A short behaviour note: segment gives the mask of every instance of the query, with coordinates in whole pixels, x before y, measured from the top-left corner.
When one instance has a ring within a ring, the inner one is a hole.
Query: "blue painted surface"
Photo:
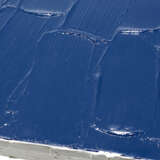
[[[137,157],[151,158],[156,160],[160,160],[160,85],[159,75],[160,71],[160,30],[159,25],[160,5],[160,1],[140,0],[142,1],[134,0],[86,0],[88,1],[80,0],[29,0],[0,0],[0,135],[7,138],[53,144],[68,145],[75,148],[79,148],[114,151]]]

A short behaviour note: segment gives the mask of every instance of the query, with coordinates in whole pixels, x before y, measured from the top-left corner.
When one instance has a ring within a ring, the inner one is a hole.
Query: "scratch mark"
[[[156,97],[156,101],[154,113],[154,118],[155,116],[154,121],[154,122],[153,126],[154,124],[154,129],[157,128],[157,122],[159,122],[157,119],[157,113],[159,113],[159,109],[158,111],[160,102],[159,99],[160,93],[159,89],[159,85],[160,71],[160,47],[159,45],[155,45],[154,47],[156,50],[155,57],[156,55],[155,64],[155,87]]]
[[[61,17],[59,16],[65,16],[63,21],[61,21],[63,22],[59,24],[57,28],[57,29],[62,27],[64,25],[66,18],[67,16],[68,18],[68,15],[73,8],[75,7],[78,2],[78,0],[74,2],[69,9],[68,9],[64,12],[62,13],[64,14],[60,14],[57,16]],[[50,16],[50,18],[46,20],[46,21],[40,29],[39,33],[41,33],[41,32],[45,27],[48,23],[49,21],[53,16]],[[54,17],[55,17],[55,16],[54,15]],[[43,33],[42,32],[42,34],[43,34]]]
[[[66,24],[65,23],[72,12],[77,6],[79,4],[79,0],[77,0],[73,3],[72,3],[71,7],[67,10],[66,15],[64,19],[60,25],[60,27],[62,27]]]
[[[4,23],[0,29],[0,32],[4,29],[9,22],[13,19],[18,11],[18,10],[20,7],[23,1],[24,0],[19,0],[18,3],[17,7],[16,7],[14,12],[13,13],[8,19],[6,22],[7,23]],[[3,9],[2,7],[1,9]],[[4,7],[4,9],[5,9],[5,8]]]
[[[125,10],[124,8],[124,11],[121,12],[120,16],[117,16],[116,20],[115,18],[115,22],[117,22],[117,25],[120,26],[122,22],[123,16],[124,18],[127,13],[128,13],[130,6],[131,8],[132,0],[128,0],[127,6]]]
[[[92,61],[94,54],[94,52],[96,45],[93,45],[92,48],[91,53],[89,59],[88,65],[88,69],[86,70],[88,70],[88,74],[86,75],[89,75]],[[90,76],[88,76],[87,78],[87,82],[88,80]]]
[[[101,72],[100,67],[99,70],[96,70],[96,73],[93,74],[95,82],[94,96],[92,97],[94,97],[94,101],[93,106],[91,111],[91,115],[92,119],[93,119],[95,111],[98,101],[99,97],[99,93],[101,86],[102,75]]]
[[[158,89],[158,81],[160,72],[159,67],[160,67],[159,63],[160,57],[160,46],[156,45],[154,46],[156,50],[156,54],[155,67],[155,73],[156,71],[155,76],[155,89],[157,90]],[[157,91],[157,95],[158,95],[158,91]],[[158,97],[157,96],[157,98],[158,98]]]
[[[15,99],[13,98],[17,91],[24,83],[30,76],[33,70],[35,63],[33,62],[29,70],[28,71],[24,76],[18,83],[14,89],[13,89],[8,97],[7,102],[7,106],[8,108],[8,104],[11,102],[15,102],[17,100],[13,100]],[[25,85],[21,94],[23,94],[25,91],[27,87],[28,83],[28,81],[26,85]]]
[[[7,5],[5,4],[9,1],[7,0],[2,0],[4,1],[0,2],[0,6],[1,8],[5,5]]]
[[[107,45],[104,49],[98,61],[97,62],[96,67],[97,69],[104,58],[107,53],[108,49],[109,51],[110,45]]]
[[[124,11],[124,13],[123,11],[120,17],[123,17],[128,13],[130,6],[131,8],[132,0],[129,0],[126,8]]]

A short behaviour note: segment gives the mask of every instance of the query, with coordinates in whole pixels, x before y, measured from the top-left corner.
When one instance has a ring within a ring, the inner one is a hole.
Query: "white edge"
[[[136,160],[132,157],[128,157],[120,155],[122,154],[112,152],[98,151],[100,152],[89,151],[78,149],[73,149],[68,147],[48,145],[36,143],[27,142],[19,141],[12,140],[0,139],[0,155],[3,156],[4,156],[9,159],[3,159],[6,160],[12,160],[13,158],[18,160]],[[0,157],[0,159],[4,160]]]

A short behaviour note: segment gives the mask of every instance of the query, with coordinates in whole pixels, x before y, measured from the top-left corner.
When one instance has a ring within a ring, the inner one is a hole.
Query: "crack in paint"
[[[140,130],[135,130],[128,127],[120,129],[117,127],[111,127],[107,129],[105,129],[97,127],[97,125],[95,123],[93,124],[89,127],[100,133],[107,135],[119,137],[124,138],[129,138],[140,137],[139,139],[143,137],[144,139],[144,132]]]
[[[63,16],[67,13],[64,12],[54,11],[38,10],[31,10],[20,7],[21,8],[17,7],[19,8],[16,7],[18,6],[9,5],[1,7],[1,10],[10,9],[10,8],[13,9],[18,9],[18,10],[23,12],[27,14],[29,14],[40,17],[45,18],[58,17]]]
[[[70,28],[71,29],[57,29],[49,31],[44,32],[41,36],[38,41],[38,44],[43,38],[43,37],[49,34],[57,33],[62,35],[71,36],[77,37],[87,40],[91,43],[95,45],[99,45],[101,43],[106,44],[109,42],[106,39],[99,36],[97,36],[93,34],[79,30],[74,29]]]

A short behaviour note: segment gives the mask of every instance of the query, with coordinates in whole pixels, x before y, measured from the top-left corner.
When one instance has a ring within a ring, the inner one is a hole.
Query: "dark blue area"
[[[160,160],[160,68],[160,21],[159,23],[160,2],[147,0],[119,0],[115,1],[109,0],[89,0],[85,1],[81,0],[46,0],[33,0],[29,1],[25,0],[0,0],[0,136],[7,138],[51,144],[66,145],[77,148],[113,151],[137,157],[151,158],[156,160]]]

